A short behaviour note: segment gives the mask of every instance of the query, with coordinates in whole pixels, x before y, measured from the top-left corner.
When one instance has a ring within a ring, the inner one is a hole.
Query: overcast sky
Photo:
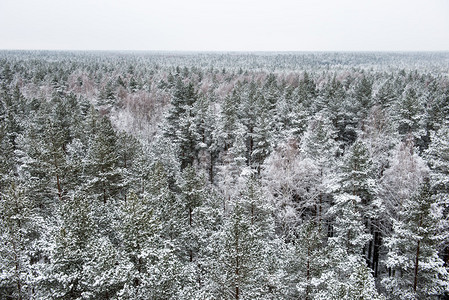
[[[226,51],[394,51],[449,50],[449,0],[245,0],[163,0],[159,1],[141,0],[0,0],[0,49],[51,49],[74,50],[151,50]]]

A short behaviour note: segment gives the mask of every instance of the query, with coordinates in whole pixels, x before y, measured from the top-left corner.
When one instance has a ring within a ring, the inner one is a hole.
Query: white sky
[[[112,0],[0,0],[0,49],[51,49],[74,50],[162,50],[215,51],[395,51],[449,50],[449,0],[253,0],[128,0],[124,1]]]

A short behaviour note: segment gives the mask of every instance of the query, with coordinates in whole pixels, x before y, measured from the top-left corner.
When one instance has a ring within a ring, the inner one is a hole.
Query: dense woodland
[[[449,230],[449,53],[200,53],[0,51],[0,299],[436,299],[448,296]]]

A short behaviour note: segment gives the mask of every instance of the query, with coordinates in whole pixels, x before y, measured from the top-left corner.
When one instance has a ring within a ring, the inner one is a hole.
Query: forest
[[[2,51],[0,57],[0,299],[425,299],[449,299],[449,53],[306,52],[278,53],[209,52]]]

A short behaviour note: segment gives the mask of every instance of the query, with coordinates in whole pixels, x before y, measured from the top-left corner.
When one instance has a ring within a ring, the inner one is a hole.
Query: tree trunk
[[[236,277],[235,288],[235,299],[239,300],[239,277],[240,273],[239,256],[239,241],[238,230],[236,233],[236,245],[235,243],[236,249],[236,260],[235,273]]]
[[[59,175],[57,173],[56,175],[57,184],[58,192],[58,197],[61,202],[62,200],[62,191],[60,183]]]
[[[103,201],[105,205],[107,201],[106,193],[106,189],[105,182],[106,178],[102,178],[105,180],[102,180],[103,196]],[[104,169],[102,165],[101,169],[101,173],[104,174]],[[102,176],[104,176],[103,174]]]
[[[16,285],[18,293],[18,300],[22,300],[22,287],[20,275],[20,264],[19,260],[20,258],[18,252],[19,252],[20,244],[22,244],[22,231],[21,220],[19,217],[17,220],[18,232],[16,232],[15,236],[11,237],[12,238],[12,242],[14,257],[15,275],[17,280]],[[15,195],[14,200],[15,198],[15,202],[16,210],[20,212],[20,207],[19,207],[17,195]],[[17,240],[15,239],[17,236]]]
[[[17,254],[16,244],[17,243],[13,242],[13,246],[15,265],[15,273],[17,282],[16,283],[18,294],[18,300],[22,300],[22,289],[20,277],[20,269],[19,258]]]
[[[213,169],[214,161],[212,151],[210,153],[210,158],[209,175],[210,183],[213,184],[214,178]]]
[[[318,229],[321,234],[321,223],[322,207],[322,194],[320,193],[319,197],[318,214]]]
[[[373,253],[373,249],[375,241],[374,240],[370,240],[368,244],[368,248],[367,259],[366,259],[368,267],[372,266],[373,256],[372,258]],[[373,237],[374,235],[374,230],[373,226],[371,222],[369,222],[370,233]]]
[[[193,211],[191,207],[189,207],[189,224],[190,230],[192,229],[193,217],[192,213]],[[189,261],[192,262],[193,260],[193,250],[190,245],[189,254]]]
[[[251,225],[254,225],[254,203],[252,203],[251,206]]]
[[[250,166],[251,166],[252,162],[252,159],[253,145],[254,144],[252,134],[253,134],[253,130],[252,126],[250,126],[249,131],[249,152],[247,165]]]
[[[418,270],[419,258],[420,242],[419,240],[417,244],[416,255],[415,263],[414,274],[414,283],[413,288],[414,292],[416,292],[418,275]]]
[[[310,274],[310,246],[308,246],[307,251],[307,274],[306,272],[307,279],[306,296],[306,300],[310,299],[309,298],[309,292]]]
[[[372,268],[374,272],[374,277],[377,277],[378,273],[378,268],[379,254],[379,250],[381,243],[380,238],[380,234],[378,230],[375,230],[374,235],[374,244],[373,253]]]
[[[418,276],[419,257],[420,245],[420,241],[419,239],[417,243],[416,254],[414,272],[414,281],[413,288],[414,292],[416,292]],[[418,229],[422,226],[422,215],[421,213],[420,218]]]
[[[54,154],[54,164],[56,175],[57,186],[58,192],[58,197],[61,202],[62,200],[62,190],[61,188],[59,175],[57,171],[58,171],[57,160],[56,162],[56,157]]]

